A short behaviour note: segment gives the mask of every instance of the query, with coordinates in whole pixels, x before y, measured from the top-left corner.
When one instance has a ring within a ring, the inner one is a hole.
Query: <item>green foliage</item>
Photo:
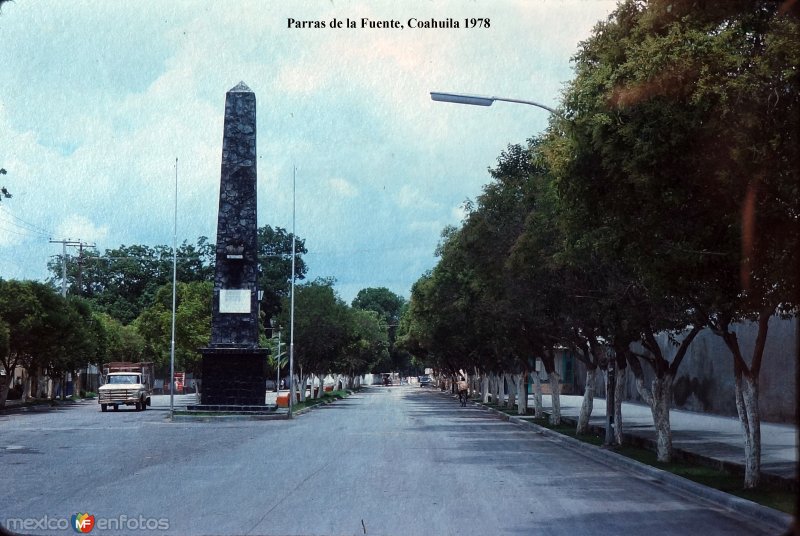
[[[282,301],[290,296],[291,289],[292,263],[292,234],[280,227],[272,228],[269,224],[258,229],[259,266],[258,270],[258,288],[264,292],[261,304],[261,312],[268,324],[270,319],[279,316],[282,310]],[[302,257],[307,252],[303,239],[295,238],[295,280],[303,280],[307,271],[307,267]]]
[[[371,369],[375,372],[390,370],[400,371],[410,374],[414,367],[410,362],[410,354],[396,347],[398,329],[402,312],[406,306],[406,300],[384,287],[377,288],[367,288],[360,290],[352,303],[352,307],[357,310],[374,311],[385,325],[385,329],[388,333],[388,348],[386,352],[380,351],[373,352]]]
[[[32,281],[0,280],[0,365],[6,371],[12,371],[19,365],[30,371],[40,367],[55,379],[62,378],[68,372],[73,372],[88,362],[97,362],[105,346],[105,333],[95,321],[90,305],[86,302],[77,298],[65,299],[47,285]],[[8,383],[0,386],[0,406],[4,405]],[[10,382],[11,375],[4,377]]]
[[[294,337],[295,367],[302,366],[305,371],[326,372],[332,369],[333,365],[349,341],[349,318],[347,306],[335,292],[332,280],[319,279],[295,287],[295,328]],[[284,298],[280,322],[281,326],[290,326],[290,307],[288,298]]]
[[[306,371],[321,373],[337,371],[353,375],[362,374],[375,369],[378,363],[385,363],[389,357],[388,327],[384,318],[375,311],[350,308],[342,301],[333,288],[333,279],[319,279],[295,287],[295,367],[301,367]],[[290,309],[289,298],[285,298],[279,318],[280,325],[284,327],[284,334],[290,323]]]
[[[626,1],[583,45],[576,59],[576,76],[565,96],[565,104],[575,127],[563,153],[559,187],[577,228],[594,237],[597,247],[609,250],[624,262],[646,300],[668,296],[678,301],[657,312],[672,324],[687,323],[675,311],[693,311],[709,317],[720,313],[732,318],[750,318],[765,308],[790,303],[798,278],[786,276],[788,266],[798,266],[798,234],[787,229],[798,229],[797,165],[798,84],[797,62],[800,56],[796,20],[778,14],[774,3],[744,2],[712,9],[680,8],[681,17],[658,6]]]
[[[68,290],[70,294],[79,295],[91,300],[99,311],[105,312],[127,325],[153,302],[156,292],[161,286],[171,283],[173,276],[173,249],[163,245],[152,247],[141,245],[123,246],[108,250],[102,255],[95,251],[83,249],[77,259],[68,258],[67,265]],[[177,249],[177,281],[213,281],[214,244],[209,244],[206,237],[200,237],[196,246],[185,242]],[[52,275],[50,282],[60,287],[62,273],[61,258],[59,257],[47,264]]]
[[[213,287],[212,282],[191,282],[189,283],[178,283],[176,297],[175,332],[175,357],[176,369],[194,372],[199,372],[200,359],[199,348],[208,346],[211,336],[211,319]],[[144,310],[133,324],[144,343],[143,356],[152,361],[162,368],[166,368],[171,355],[172,333],[172,284],[158,288],[153,305]],[[134,340],[136,344],[138,349],[138,340]]]
[[[390,356],[389,351],[389,338],[386,320],[377,311],[354,308],[350,310],[349,344],[344,348],[341,357],[337,360],[340,370],[349,371],[360,374],[370,371],[376,372],[389,369],[386,364]]]

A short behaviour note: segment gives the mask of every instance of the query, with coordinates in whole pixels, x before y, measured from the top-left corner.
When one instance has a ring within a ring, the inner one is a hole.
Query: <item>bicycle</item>
[[[459,391],[458,394],[461,407],[466,407],[468,399],[468,395],[466,390],[462,391]]]

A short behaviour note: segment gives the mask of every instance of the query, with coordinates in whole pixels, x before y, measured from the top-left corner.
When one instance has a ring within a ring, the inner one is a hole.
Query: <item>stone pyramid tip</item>
[[[230,92],[251,92],[252,94],[252,90],[242,81],[240,81],[235,87],[230,90]]]

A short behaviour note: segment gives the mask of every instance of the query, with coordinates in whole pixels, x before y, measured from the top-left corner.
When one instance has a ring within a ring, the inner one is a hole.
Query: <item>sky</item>
[[[570,60],[597,22],[606,18],[616,6],[613,0],[439,0],[377,1],[313,0],[139,1],[135,2],[18,0],[2,4],[0,23],[0,166],[8,171],[0,180],[14,196],[0,201],[0,278],[46,280],[48,260],[61,253],[64,238],[94,244],[100,253],[125,245],[172,245],[175,224],[178,243],[216,235],[225,93],[243,80],[255,93],[257,101],[258,224],[293,230],[293,171],[296,167],[294,231],[306,244],[307,279],[333,277],[338,294],[349,304],[361,288],[385,287],[408,299],[413,283],[436,264],[435,250],[444,226],[461,224],[464,200],[476,198],[490,178],[488,171],[508,144],[520,144],[547,128],[548,113],[536,107],[499,102],[488,108],[431,101],[431,90],[532,100],[555,108],[573,72]],[[459,28],[414,28],[411,19],[459,22]],[[396,21],[400,27],[362,27],[363,21]],[[484,18],[469,29],[465,21]]]

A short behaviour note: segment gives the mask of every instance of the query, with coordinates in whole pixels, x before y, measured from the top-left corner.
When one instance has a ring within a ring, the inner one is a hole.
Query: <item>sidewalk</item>
[[[735,418],[672,409],[670,413],[673,448],[729,464],[744,466],[744,438],[739,420]],[[762,473],[792,480],[797,479],[798,461],[798,450],[797,425],[768,423],[761,421]],[[623,433],[655,441],[655,431],[649,406],[624,401],[622,407]],[[560,395],[562,417],[577,420],[582,402],[582,396]],[[605,427],[606,399],[594,398],[590,425]],[[551,395],[543,395],[543,406],[546,412],[552,412]],[[529,399],[529,407],[533,409],[533,395]]]

